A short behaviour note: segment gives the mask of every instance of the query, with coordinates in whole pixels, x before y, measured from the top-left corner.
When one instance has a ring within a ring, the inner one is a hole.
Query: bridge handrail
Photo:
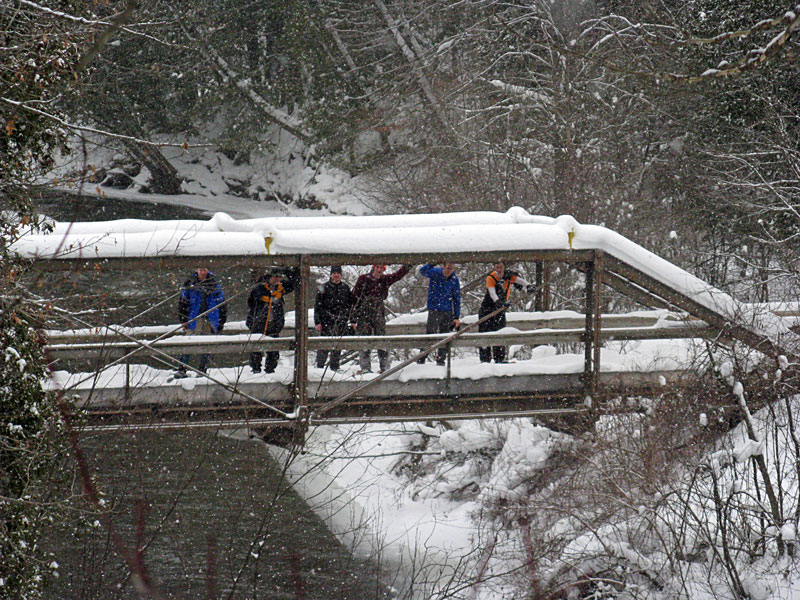
[[[45,333],[51,345],[69,343],[109,342],[130,337],[146,340],[177,329],[179,324],[130,327],[124,327],[113,325],[92,330],[87,329],[73,330],[50,330]],[[508,312],[508,325],[524,331],[538,329],[575,329],[583,327],[585,316],[574,311],[552,311],[548,312]],[[680,326],[683,322],[698,320],[676,313],[659,310],[657,311],[642,311],[620,314],[603,314],[602,321],[604,326],[617,327],[645,327],[659,324]],[[387,335],[408,335],[424,333],[426,313],[420,313],[415,322],[398,321],[386,323]],[[227,323],[220,335],[227,337],[250,333],[243,320]],[[295,333],[294,323],[290,322],[284,327],[280,337],[294,337]],[[465,315],[462,320],[465,325],[477,320],[477,315]],[[314,334],[313,327],[309,324],[309,331]],[[173,336],[180,336],[182,332],[178,331]]]
[[[173,353],[232,354],[251,351],[292,350],[295,345],[294,339],[288,337],[276,338],[254,334],[242,335],[174,337],[155,342],[151,346],[161,352]],[[577,343],[582,341],[585,334],[585,328],[559,329],[538,329],[523,331],[508,327],[497,332],[472,332],[464,334],[450,343],[454,347],[477,347],[493,345],[539,345],[557,343]],[[428,346],[446,338],[450,334],[415,334],[405,335],[329,337],[323,336],[309,338],[309,350],[359,350],[369,348],[396,349],[411,349]],[[600,333],[603,341],[622,340],[706,338],[717,336],[718,332],[699,321],[666,326],[624,327],[604,327]],[[101,355],[105,356],[120,355],[140,347],[136,342],[59,344],[48,346],[48,354],[55,359],[88,359]],[[148,349],[143,348],[139,353],[150,354]]]

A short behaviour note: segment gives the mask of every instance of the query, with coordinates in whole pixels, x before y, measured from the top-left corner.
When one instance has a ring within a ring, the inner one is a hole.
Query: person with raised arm
[[[388,296],[389,287],[404,277],[412,269],[411,265],[405,265],[393,273],[385,274],[387,264],[373,264],[370,273],[360,275],[353,289],[353,295],[355,299],[354,316],[357,335],[385,335],[386,329],[386,323],[384,301]],[[362,373],[371,372],[370,349],[359,351],[359,365]],[[390,356],[387,350],[377,349],[380,372],[388,370],[390,363]]]
[[[426,334],[437,333],[448,333],[460,327],[460,307],[461,301],[460,282],[455,272],[455,265],[451,263],[444,263],[439,269],[432,264],[426,264],[419,268],[420,275],[429,278],[427,305],[428,313],[426,327]],[[441,366],[445,364],[447,349],[443,347],[437,351],[436,363]],[[421,365],[426,361],[424,357],[418,360]]]

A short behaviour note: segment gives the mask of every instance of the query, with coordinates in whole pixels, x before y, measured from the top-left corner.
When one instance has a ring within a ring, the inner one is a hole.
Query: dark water
[[[213,432],[193,430],[128,434],[114,433],[81,438],[81,443],[127,551],[135,545],[136,504],[144,507],[145,566],[157,589],[165,598],[291,598],[364,600],[387,597],[374,563],[355,560],[335,539],[301,499],[288,488],[277,465],[260,442],[226,438]],[[80,272],[31,274],[31,288],[69,311],[67,315],[52,314],[54,329],[132,321],[132,326],[177,322],[177,292],[188,272],[94,269]],[[58,524],[48,543],[55,553],[61,576],[48,591],[48,599],[124,599],[138,597],[129,580],[129,573],[107,529],[76,526],[83,519],[94,520],[83,502],[77,499],[75,518]],[[76,199],[52,197],[40,200],[41,211],[58,220],[81,220],[209,218],[198,211],[183,208],[91,198]],[[217,274],[229,295],[251,286],[250,269],[233,267]],[[229,320],[243,319],[246,313],[246,294],[229,307]],[[80,493],[80,480],[66,472],[74,494]],[[67,461],[65,469],[72,470],[75,462]],[[141,313],[163,301],[161,307]]]
[[[35,204],[40,212],[58,221],[70,222],[75,221],[101,221],[123,219],[167,220],[176,219],[194,219],[207,220],[210,216],[199,209],[186,207],[144,202],[124,201],[107,198],[103,198],[80,196],[71,196],[63,194],[47,194],[36,199]]]
[[[143,527],[144,565],[156,589],[166,598],[297,598],[362,600],[387,597],[374,564],[354,560],[281,478],[281,467],[269,457],[261,442],[231,439],[206,431],[176,431],[168,433],[107,434],[82,438],[81,445],[127,552],[135,546],[137,522]],[[60,524],[51,542],[62,574],[46,595],[53,599],[125,599],[139,597],[130,582],[128,570],[104,527],[86,527],[75,533],[74,521]],[[145,516],[137,520],[137,502]],[[81,491],[77,478],[72,493]]]

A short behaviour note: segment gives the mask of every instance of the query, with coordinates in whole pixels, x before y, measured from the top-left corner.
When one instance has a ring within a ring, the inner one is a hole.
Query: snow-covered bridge
[[[26,235],[12,249],[21,256],[45,262],[48,268],[98,268],[116,261],[133,268],[195,264],[199,256],[211,266],[244,262],[261,269],[268,265],[299,266],[301,277],[294,310],[300,321],[308,322],[311,267],[337,264],[408,263],[491,263],[500,255],[507,261],[536,264],[537,313],[511,315],[509,328],[493,333],[473,333],[467,318],[465,330],[449,336],[424,335],[412,318],[401,319],[382,337],[310,338],[308,327],[291,327],[292,337],[277,339],[251,335],[229,328],[224,335],[176,340],[154,331],[73,332],[51,335],[50,348],[53,357],[97,356],[109,367],[92,376],[58,374],[55,384],[80,397],[84,407],[109,418],[137,414],[157,415],[157,419],[215,423],[218,418],[276,421],[449,418],[519,414],[556,414],[586,410],[584,399],[651,392],[660,385],[685,380],[689,375],[687,345],[674,345],[658,360],[644,351],[637,359],[614,349],[615,340],[709,339],[720,342],[737,340],[772,358],[794,353],[798,341],[785,319],[768,310],[744,304],[610,230],[577,223],[572,217],[540,218],[515,207],[506,213],[459,213],[365,217],[277,218],[236,221],[220,213],[208,221],[126,221],[57,224],[52,235]],[[308,353],[317,349],[426,348],[436,343],[450,347],[522,344],[534,347],[532,360],[508,365],[488,365],[460,358],[444,367],[415,364],[413,355],[383,375],[329,374],[309,367]],[[295,351],[292,370],[256,379],[241,369],[212,369],[204,380],[167,382],[166,372],[130,364],[140,352],[166,359],[190,346],[193,352],[223,353],[287,348]],[[545,312],[549,265],[558,261],[584,272],[583,314],[557,315]],[[645,314],[602,315],[602,286],[609,287],[657,311]],[[567,342],[583,345],[582,354],[557,354],[546,343]]]

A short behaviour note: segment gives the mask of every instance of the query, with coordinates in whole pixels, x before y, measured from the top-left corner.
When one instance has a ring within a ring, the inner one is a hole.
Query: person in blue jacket
[[[461,303],[460,282],[455,272],[455,265],[451,263],[443,263],[442,267],[438,268],[431,264],[426,264],[419,268],[419,273],[423,276],[429,278],[427,302],[428,315],[426,327],[426,333],[446,333],[456,329],[460,326],[460,308]],[[447,351],[443,346],[437,352],[437,365],[444,365]],[[424,363],[426,358],[422,358],[417,362]]]
[[[221,285],[215,276],[206,266],[198,268],[183,285],[180,295],[178,308],[179,318],[185,332],[192,335],[214,335],[221,332],[227,319],[227,306],[224,302],[225,298]],[[174,377],[178,378],[187,377],[186,367],[189,363],[190,355],[185,353],[178,358],[183,363],[176,371]],[[210,354],[202,354],[200,360],[198,371],[206,372],[210,358]]]

